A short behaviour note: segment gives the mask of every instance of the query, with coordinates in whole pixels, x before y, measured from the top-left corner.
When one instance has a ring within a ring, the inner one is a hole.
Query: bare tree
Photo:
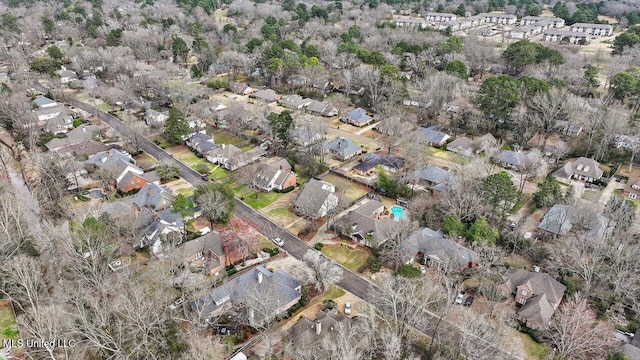
[[[574,101],[566,88],[553,87],[547,92],[542,92],[528,99],[526,104],[527,110],[528,124],[533,125],[537,132],[543,136],[543,143],[542,148],[544,149],[548,138],[555,130],[557,121],[566,121],[571,123],[576,110],[574,105]]]
[[[598,321],[593,310],[590,309],[585,298],[578,295],[573,299],[565,301],[554,315],[548,327],[541,331],[547,342],[556,349],[558,359],[574,359],[581,360],[601,358],[605,358],[608,351],[612,345],[612,329],[608,324]]]
[[[9,298],[23,310],[30,308],[37,312],[37,310],[42,298],[47,298],[46,288],[47,288],[38,260],[35,258],[24,255],[17,255],[4,263],[1,269],[3,276],[3,288],[0,292]]]
[[[327,258],[318,251],[309,249],[304,255],[303,260],[305,263],[311,270],[313,282],[318,292],[323,291],[328,284],[339,282],[342,278],[343,269],[333,261]]]
[[[243,167],[239,171],[239,178],[241,182],[245,184],[251,189],[255,191],[255,198],[258,199],[260,190],[262,192],[262,188],[266,186],[266,180],[261,167],[258,163]]]
[[[407,240],[411,235],[415,231],[418,229],[418,224],[410,221],[402,221],[400,222],[394,222],[394,226],[391,232],[387,235],[387,239],[380,247],[381,256],[384,261],[396,270],[401,266],[407,262],[407,255],[413,251],[408,248]]]
[[[473,312],[465,311],[462,319],[463,328],[460,332],[461,338],[459,345],[460,352],[467,356],[473,356],[473,358],[481,360],[486,359],[508,359],[507,355],[495,349],[500,349],[502,343],[505,335],[503,325],[482,315],[477,315]]]
[[[29,238],[28,227],[23,216],[21,202],[17,201],[14,195],[4,190],[0,196],[0,262],[5,262],[24,248],[31,239]]]
[[[562,239],[557,249],[553,252],[552,257],[551,267],[562,273],[572,273],[577,275],[584,280],[583,290],[588,294],[595,281],[598,270],[603,259],[603,253],[600,245],[594,241],[584,239],[576,235],[572,234]]]

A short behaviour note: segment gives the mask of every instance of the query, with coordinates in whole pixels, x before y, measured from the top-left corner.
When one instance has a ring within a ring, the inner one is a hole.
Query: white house
[[[580,23],[576,23],[570,26],[570,31],[574,32],[585,33],[589,35],[596,36],[611,36],[613,33],[613,26],[605,24],[596,24]]]
[[[424,16],[425,20],[429,21],[442,22],[449,22],[454,21],[458,18],[455,14],[449,13],[445,13],[429,12],[424,14]]]

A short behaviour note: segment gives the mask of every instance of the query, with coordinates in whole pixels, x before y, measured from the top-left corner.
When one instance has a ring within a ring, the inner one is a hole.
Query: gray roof
[[[204,134],[200,133],[196,133],[189,137],[187,141],[188,145],[200,153],[204,154],[208,151],[219,147],[219,145],[215,144],[214,140],[211,136]]]
[[[593,159],[584,157],[580,157],[574,161],[565,163],[561,168],[554,172],[554,175],[567,178],[572,175],[579,175],[594,179],[600,179],[603,174],[603,170],[599,168],[599,163]]]
[[[291,136],[297,144],[304,146],[316,143],[324,139],[324,134],[321,133],[311,128],[303,127],[299,127],[291,130]]]
[[[546,293],[546,297],[550,303],[554,304],[559,302],[562,298],[567,287],[547,274],[538,272],[531,272],[521,269],[509,268],[504,277],[506,281],[504,285],[508,288],[511,293],[515,294],[517,287],[526,284],[530,289],[534,295],[540,296]]]
[[[249,85],[245,83],[230,81],[229,84],[229,90],[232,92],[239,94],[243,94],[249,87]]]
[[[333,106],[330,102],[322,101],[312,100],[310,104],[307,107],[307,111],[325,116],[332,116],[337,115],[337,108]]]
[[[566,235],[571,231],[581,230],[585,231],[585,238],[592,241],[603,242],[607,236],[616,224],[615,222],[595,212],[588,208],[582,207],[578,208],[571,205],[567,205],[555,204],[545,215],[539,224],[538,228],[560,236]]]
[[[337,309],[331,310],[322,310],[317,313],[314,321],[303,316],[293,325],[289,331],[290,336],[297,346],[310,348],[319,345],[323,339],[327,338],[330,341],[335,340],[342,330],[349,330],[339,324],[358,320],[348,318],[343,315],[338,313]],[[320,334],[316,334],[316,322],[320,323]]]
[[[387,217],[380,220],[374,212],[385,206],[381,202],[374,200],[370,200],[337,220],[337,224],[342,228],[348,231],[351,237],[359,237],[369,242],[371,246],[378,246],[385,242],[394,230],[394,220]],[[371,239],[366,239],[369,233],[371,233]]]
[[[154,209],[160,206],[165,208],[171,205],[175,199],[175,195],[173,193],[168,187],[162,186],[152,183],[146,183],[137,194],[133,202],[141,208],[146,207]]]
[[[305,184],[303,189],[298,196],[294,204],[294,206],[304,213],[310,216],[315,216],[318,214],[329,197],[336,197],[334,193],[335,187],[330,183],[312,178]],[[335,203],[337,206],[337,197],[336,199]]]
[[[47,115],[58,113],[62,114],[66,114],[70,111],[63,105],[57,105],[57,106],[41,108],[34,110],[34,112],[36,116]]]
[[[448,134],[444,133],[439,130],[439,126],[435,125],[427,128],[423,127],[418,127],[415,131],[418,135],[420,140],[426,143],[440,144],[444,142],[451,137]]]
[[[528,161],[536,161],[539,157],[536,152],[518,152],[510,150],[506,150],[499,153],[496,157],[497,160],[506,165],[512,166],[517,168],[527,164]]]
[[[291,95],[287,95],[280,99],[280,104],[285,107],[294,108],[299,108],[307,105],[311,103],[312,100],[308,98],[304,98],[299,95],[295,94]]]
[[[148,240],[154,239],[157,235],[162,233],[164,229],[170,226],[173,227],[177,227],[183,229],[185,225],[180,214],[172,212],[171,209],[167,209],[160,211],[156,211],[143,208],[137,220],[138,224],[139,225],[144,228],[144,232]]]
[[[142,171],[134,162],[131,156],[116,149],[111,149],[107,151],[98,153],[90,157],[85,163],[93,164],[108,171],[111,174],[116,177],[128,168],[132,168],[137,169],[141,174]]]
[[[441,191],[454,184],[457,180],[456,176],[452,173],[446,170],[436,166],[432,164],[428,164],[427,166],[419,169],[413,172],[409,177],[414,181],[425,181],[433,185],[435,190]]]
[[[637,347],[631,344],[625,344],[621,347],[621,351],[628,359],[629,360],[640,360],[640,348]]]
[[[183,258],[190,257],[200,252],[206,253],[210,252],[214,253],[218,257],[224,256],[224,252],[219,232],[212,231],[200,237],[184,243],[177,249],[180,253]]]
[[[299,291],[300,283],[285,271],[281,269],[271,272],[262,265],[258,265],[223,284],[213,289],[203,297],[195,301],[192,305],[195,309],[205,314],[210,313],[221,307],[229,300],[236,305],[241,305],[250,301],[261,294],[268,294],[272,309],[272,313],[276,313],[282,306],[300,298],[301,295]],[[262,274],[262,282],[259,284],[259,273]]]
[[[41,96],[37,96],[33,101],[33,102],[36,106],[40,108],[50,106],[57,104],[54,100],[48,98],[40,95]]]
[[[473,151],[474,149],[474,142],[470,139],[466,137],[460,137],[447,144],[447,149],[451,151],[453,148],[453,150],[466,151]]]
[[[401,157],[389,154],[369,153],[362,157],[361,163],[351,169],[366,172],[379,166],[385,166],[391,169],[399,170],[403,168],[405,164],[405,159]]]
[[[116,201],[114,202],[104,202],[102,208],[103,212],[115,217],[124,215],[133,214],[133,210],[132,206],[124,202],[120,201]]]
[[[442,230],[435,231],[427,227],[415,231],[407,238],[403,244],[407,261],[414,255],[419,252],[444,263],[457,262],[458,268],[465,268],[472,264],[476,264],[479,260],[479,255],[475,252],[449,239],[445,239]]]
[[[367,115],[366,110],[365,110],[361,108],[357,108],[350,111],[343,116],[344,119],[351,123],[358,124],[364,124],[369,122],[373,119],[372,118],[371,116]]]
[[[349,139],[342,137],[339,137],[329,140],[324,143],[324,148],[327,150],[339,155],[343,158],[348,158],[354,155],[362,152],[362,148],[354,143]]]
[[[280,95],[277,94],[274,90],[270,89],[264,89],[256,92],[250,95],[250,97],[259,99],[265,101],[272,102],[276,101],[280,99]]]
[[[541,295],[537,295],[527,299],[525,304],[519,309],[518,314],[523,317],[528,321],[532,322],[541,326],[546,326],[551,319],[555,311],[553,306],[547,298],[546,292]]]

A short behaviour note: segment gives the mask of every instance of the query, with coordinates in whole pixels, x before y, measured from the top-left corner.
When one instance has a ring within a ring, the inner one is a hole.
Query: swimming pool
[[[407,218],[403,208],[398,206],[392,206],[390,209],[391,212],[395,221],[404,220]]]

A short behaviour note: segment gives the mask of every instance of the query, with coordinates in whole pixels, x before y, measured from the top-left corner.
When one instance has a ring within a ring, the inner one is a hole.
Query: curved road
[[[280,236],[284,241],[284,249],[296,259],[302,260],[305,252],[310,248],[307,244],[287,230],[282,228],[257,211],[236,197],[234,215],[253,224],[261,233],[269,233],[270,228],[277,228]],[[342,288],[367,302],[371,303],[378,288],[368,280],[349,270],[336,262],[343,270],[342,280],[336,284]],[[150,140],[138,134],[140,138],[140,148],[157,160],[171,160],[179,164],[182,178],[194,186],[198,186],[204,182],[201,178],[201,174],[197,172],[182,162],[174,158]],[[65,97],[64,102],[95,115],[101,120],[121,134],[135,132],[118,118],[93,106],[73,98]],[[464,331],[445,320],[440,324],[450,328],[446,331],[441,328],[441,332],[459,332]],[[425,309],[423,314],[430,319],[427,323],[432,323],[439,317]],[[42,93],[46,93],[48,89],[36,83],[31,83],[33,87]],[[433,336],[433,331],[429,329],[416,329],[429,336]],[[506,356],[514,357],[503,349],[496,347],[496,351]],[[467,335],[481,342],[487,342],[473,334]],[[455,336],[454,341],[459,342],[461,336]],[[484,344],[484,346],[495,347],[490,344]]]

